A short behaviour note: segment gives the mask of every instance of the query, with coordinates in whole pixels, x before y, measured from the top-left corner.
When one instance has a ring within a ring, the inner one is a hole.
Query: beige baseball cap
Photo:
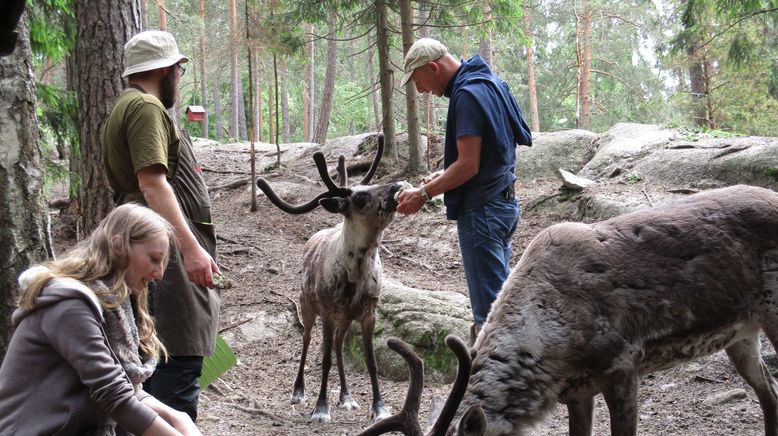
[[[443,56],[448,53],[447,47],[437,40],[430,38],[421,38],[414,43],[408,51],[404,59],[404,74],[401,82],[401,86],[405,86],[410,79],[413,73],[416,69],[425,65],[430,62],[438,60]]]
[[[170,66],[180,62],[189,62],[188,58],[179,52],[175,39],[172,34],[164,31],[152,30],[139,33],[132,37],[124,46],[124,51],[127,67],[123,73],[122,77],[137,73]]]

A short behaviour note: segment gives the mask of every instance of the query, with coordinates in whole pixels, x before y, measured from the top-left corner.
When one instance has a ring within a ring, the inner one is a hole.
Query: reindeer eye
[[[352,202],[357,208],[362,209],[366,208],[369,204],[371,199],[371,195],[366,192],[356,192],[352,197]]]

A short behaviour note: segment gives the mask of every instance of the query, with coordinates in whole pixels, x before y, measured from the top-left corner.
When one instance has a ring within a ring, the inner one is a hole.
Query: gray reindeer
[[[611,435],[636,435],[638,418],[637,389],[642,376],[724,349],[740,375],[754,390],[763,411],[766,436],[778,436],[778,386],[761,359],[759,334],[762,330],[775,348],[778,343],[778,192],[745,185],[702,192],[660,207],[639,211],[594,224],[566,223],[548,227],[532,241],[507,280],[470,354],[457,338],[446,338],[461,363],[458,379],[430,434],[484,435],[522,435],[558,402],[567,404],[570,435],[591,435],[594,397],[601,392],[610,411]],[[413,376],[404,410],[364,431],[363,436],[399,431],[411,435],[422,435],[417,416],[421,377]],[[412,373],[419,373],[420,361],[408,347],[396,341],[390,343],[409,363]],[[447,428],[458,418],[455,428]]]
[[[288,213],[299,214],[311,211],[320,205],[329,212],[343,214],[344,220],[335,227],[322,230],[313,235],[305,245],[303,252],[302,285],[300,300],[301,321],[304,327],[303,346],[298,373],[294,382],[291,404],[299,404],[305,399],[304,369],[313,326],[317,316],[322,319],[323,345],[321,389],[310,420],[317,422],[327,422],[331,420],[327,389],[333,342],[333,338],[340,382],[340,393],[338,407],[348,410],[357,409],[358,405],[351,396],[347,385],[342,356],[344,339],[353,320],[360,323],[367,369],[371,380],[373,399],[371,415],[376,421],[389,415],[380,393],[373,344],[375,312],[382,286],[382,267],[378,252],[383,230],[393,221],[396,205],[395,194],[407,185],[403,182],[367,186],[375,173],[384,150],[384,135],[379,133],[377,153],[368,172],[357,186],[349,188],[344,155],[339,157],[337,171],[340,186],[336,185],[329,175],[325,158],[321,152],[316,152],[313,157],[320,175],[328,190],[307,203],[299,206],[290,205],[279,198],[264,179],[258,179],[257,184],[275,206]]]

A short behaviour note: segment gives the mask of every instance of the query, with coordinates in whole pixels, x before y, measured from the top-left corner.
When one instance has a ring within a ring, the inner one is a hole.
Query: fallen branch
[[[651,207],[654,207],[654,205],[651,199],[645,189],[644,187],[642,190],[642,191],[646,198],[647,198],[648,202]]]
[[[246,175],[251,173],[244,171],[237,171],[219,170],[213,169],[203,166],[201,166],[202,171],[215,173],[224,174],[242,174]]]
[[[256,318],[251,317],[240,321],[239,321],[224,327],[218,330],[219,335],[220,334],[224,332],[249,322],[255,319]]]
[[[62,198],[58,199],[54,199],[50,201],[49,200],[48,207],[50,209],[62,209],[69,206],[71,201],[70,198]]]
[[[251,181],[251,177],[238,180],[219,185],[216,185],[208,187],[208,192],[211,193],[218,190],[223,189],[230,189],[246,185]]]

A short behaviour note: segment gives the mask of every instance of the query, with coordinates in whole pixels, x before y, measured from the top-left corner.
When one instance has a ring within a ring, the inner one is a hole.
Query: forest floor
[[[348,366],[346,372],[353,397],[362,408],[349,412],[336,408],[338,384],[334,361],[329,386],[333,420],[325,425],[308,422],[320,386],[320,327],[315,328],[306,367],[307,403],[292,406],[289,400],[302,346],[302,331],[296,316],[295,306],[299,292],[302,246],[318,230],[335,225],[342,219],[319,208],[305,215],[288,215],[273,206],[262,196],[257,199],[257,211],[251,212],[251,192],[247,184],[234,188],[220,188],[213,191],[213,215],[219,237],[219,266],[235,286],[222,291],[220,333],[231,345],[240,362],[201,394],[198,424],[204,435],[353,435],[370,425],[370,385],[368,375],[355,367]],[[736,373],[723,351],[714,355],[645,377],[640,384],[639,435],[763,435],[762,414],[754,393]],[[381,253],[385,276],[416,288],[467,293],[454,223],[446,220],[443,211],[434,208],[409,217],[398,216],[385,232]],[[513,239],[513,266],[527,245],[539,231],[561,220],[557,217],[532,212],[532,204],[555,193],[560,184],[556,179],[516,185],[523,211],[520,226]],[[287,202],[303,203],[325,189],[303,174],[312,174],[313,161],[309,158],[287,161],[283,170],[263,174]],[[248,177],[249,154],[215,147],[197,149],[208,185],[212,187]],[[534,435],[567,434],[567,410],[559,404],[534,431]],[[402,408],[408,384],[380,379],[381,393],[393,413]],[[745,389],[745,397],[720,406],[702,403],[708,396],[735,389]],[[595,435],[609,434],[608,412],[600,395],[595,406]],[[372,183],[407,179],[400,170],[405,162],[398,162],[391,166],[382,166]],[[420,416],[426,420],[427,406],[433,394],[446,395],[450,386],[425,383]],[[60,248],[72,243],[67,222],[54,216],[54,234]],[[644,189],[648,187],[613,184],[599,189],[617,190]],[[407,180],[417,186],[420,178],[411,178]]]

